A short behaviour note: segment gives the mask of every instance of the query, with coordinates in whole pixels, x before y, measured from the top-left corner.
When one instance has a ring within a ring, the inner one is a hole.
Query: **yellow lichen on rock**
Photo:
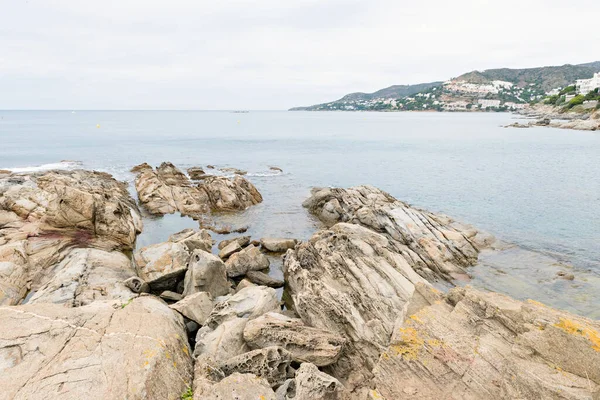
[[[592,344],[592,348],[596,351],[600,352],[600,333],[593,329],[586,326],[580,324],[574,321],[563,318],[561,318],[559,322],[554,325],[555,326],[570,334],[586,337]]]

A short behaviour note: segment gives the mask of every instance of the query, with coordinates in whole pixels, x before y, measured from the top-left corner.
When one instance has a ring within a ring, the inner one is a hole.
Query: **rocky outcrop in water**
[[[200,184],[196,185],[183,173],[171,163],[165,162],[155,169],[148,168],[147,164],[136,167],[138,174],[135,180],[135,185],[140,202],[150,213],[161,215],[179,212],[183,215],[199,218],[212,210],[221,211],[230,211],[243,210],[262,201],[262,197],[256,188],[247,180],[239,175],[231,179],[223,177],[204,176]]]
[[[306,208],[326,224],[331,225],[340,222],[347,222],[362,226],[379,233],[388,239],[389,250],[402,258],[407,265],[424,278],[430,281],[444,280],[448,281],[467,274],[465,268],[474,264],[480,250],[488,246],[494,240],[490,236],[480,232],[470,226],[462,224],[448,217],[412,207],[407,204],[372,186],[359,186],[349,189],[329,188],[313,190],[311,197],[303,203]]]

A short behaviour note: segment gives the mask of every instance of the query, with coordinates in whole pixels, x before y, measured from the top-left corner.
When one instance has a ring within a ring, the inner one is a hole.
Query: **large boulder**
[[[161,301],[150,296],[145,296],[115,307],[114,303],[97,301],[89,305],[76,308],[68,308],[53,304],[41,304],[6,307],[0,307],[0,372],[1,399],[24,400],[40,398],[68,400],[91,399],[105,400],[118,399],[178,399],[192,380],[192,362],[183,323],[183,318],[174,313]]]
[[[198,330],[196,337],[196,344],[194,352],[194,356],[209,356],[217,362],[223,362],[227,360],[251,350],[244,341],[243,337],[243,333],[247,320],[246,318],[234,317],[220,323],[220,324],[211,326],[205,325]]]
[[[205,230],[196,231],[196,230],[187,228],[181,231],[170,236],[169,239],[170,242],[181,243],[186,247],[189,252],[199,249],[211,253],[214,242],[209,232]]]
[[[261,253],[259,248],[251,245],[237,252],[233,253],[225,263],[228,277],[236,277],[245,275],[249,271],[257,271],[269,268],[270,263],[267,257]],[[237,245],[237,243],[233,243],[228,246]],[[228,248],[226,247],[222,251]]]
[[[383,352],[374,371],[377,394],[386,399],[452,399],[457,398],[480,399],[595,399],[600,397],[600,322],[552,309],[534,301],[521,302],[500,294],[484,292],[469,288],[458,288],[423,305],[401,320],[394,332],[390,346]]]
[[[80,170],[70,171],[52,171],[30,175],[14,174],[0,179],[0,266],[0,304],[17,305],[28,292],[32,293],[48,282],[49,272],[68,255],[73,248],[84,248],[91,247],[107,251],[133,249],[137,233],[141,232],[142,222],[137,208],[124,183],[116,181],[109,174]]]
[[[139,277],[148,283],[153,291],[160,291],[175,287],[179,279],[186,273],[191,255],[186,246],[181,243],[169,241],[144,247],[134,253],[134,259]]]
[[[284,263],[284,272],[295,311],[306,325],[338,334],[348,341],[338,361],[328,367],[336,378],[349,382],[350,390],[356,385],[362,385],[372,377],[370,372],[377,362],[382,348],[388,345],[396,319],[405,313],[407,305],[415,293],[415,284],[427,284],[394,249],[388,238],[359,225],[339,223],[328,230],[319,231],[308,241],[287,252]]]
[[[459,223],[446,216],[434,214],[411,206],[372,186],[359,186],[349,189],[329,188],[313,190],[312,196],[303,203],[308,210],[328,225],[332,225],[339,222],[351,223],[363,226],[381,234],[389,240],[389,245],[412,268],[419,274],[430,281],[443,280],[448,281],[466,274],[465,267],[475,264],[480,250],[490,245],[493,239],[470,226]]]
[[[249,286],[230,296],[224,298],[220,301],[216,303],[207,321],[207,325],[215,326],[228,319],[237,317],[241,317],[251,319],[258,317],[268,312],[275,311],[279,311],[281,308],[275,289],[262,286]]]
[[[96,249],[74,249],[60,262],[46,272],[49,276],[48,280],[35,291],[28,300],[27,304],[42,303],[56,303],[76,307],[89,304],[94,301],[101,300],[120,300],[124,303],[136,295],[125,285],[124,281],[136,273],[128,257],[120,252],[108,252]]]
[[[205,191],[200,189],[191,182],[187,176],[171,163],[163,162],[157,169],[147,168],[141,169],[135,179],[135,185],[140,202],[150,213],[161,215],[179,212],[183,215],[197,217],[210,211],[209,199]]]
[[[205,292],[199,292],[187,296],[173,304],[169,307],[177,311],[185,317],[195,322],[200,325],[203,325],[213,309],[213,301],[209,293]]]
[[[251,236],[238,236],[240,237],[236,237],[229,239],[228,239],[221,241],[218,245],[218,249],[221,250],[233,242],[238,242],[239,246],[243,248],[249,244],[251,240]]]
[[[327,331],[306,326],[300,319],[290,318],[278,313],[270,312],[248,322],[243,330],[244,339],[251,348],[263,348],[271,346],[276,346],[284,348],[290,352],[294,361],[312,363],[318,366],[324,366],[334,363],[338,358],[343,348],[345,341],[341,336]]]
[[[221,177],[208,177],[198,186],[203,189],[209,197],[211,206],[213,210],[222,211],[235,211],[244,210],[251,206],[262,202],[262,197],[254,185],[241,176],[236,176],[232,179]]]
[[[228,294],[230,290],[230,284],[227,279],[227,275],[225,265],[220,259],[212,254],[202,250],[195,250],[191,255],[188,268],[184,280],[184,290],[183,294],[186,296],[199,292],[208,292],[213,298]]]

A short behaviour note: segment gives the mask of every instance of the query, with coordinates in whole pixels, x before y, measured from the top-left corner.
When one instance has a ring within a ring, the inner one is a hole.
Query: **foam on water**
[[[78,168],[82,168],[83,163],[79,161],[67,161],[63,161],[33,166],[17,167],[12,167],[0,168],[1,169],[9,170],[14,173],[31,173],[50,170],[69,170]]]

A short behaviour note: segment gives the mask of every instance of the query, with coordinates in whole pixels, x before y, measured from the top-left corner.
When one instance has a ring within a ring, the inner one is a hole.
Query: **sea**
[[[374,185],[415,206],[446,214],[490,233],[506,244],[501,251],[486,251],[481,255],[479,264],[470,268],[471,282],[456,282],[505,293],[519,299],[531,299],[591,317],[600,318],[600,133],[537,127],[526,129],[503,128],[519,117],[508,113],[408,113],[251,111],[246,113],[221,111],[0,111],[0,168],[20,172],[77,168],[94,169],[110,173],[117,179],[128,182],[134,196],[132,166],[144,162],[156,166],[167,160],[184,170],[193,166],[234,167],[248,171],[247,176],[264,196],[264,202],[241,213],[219,215],[219,223],[233,227],[247,227],[251,237],[290,237],[305,240],[322,227],[301,205],[313,187],[348,187],[364,184]],[[198,222],[174,214],[158,218],[145,215],[143,232],[137,239],[138,248],[160,242],[181,229],[198,227]],[[281,260],[272,260],[271,275],[281,276]],[[558,271],[575,275],[573,280],[557,278]],[[217,240],[231,236],[213,235]],[[278,166],[282,172],[270,169]]]

